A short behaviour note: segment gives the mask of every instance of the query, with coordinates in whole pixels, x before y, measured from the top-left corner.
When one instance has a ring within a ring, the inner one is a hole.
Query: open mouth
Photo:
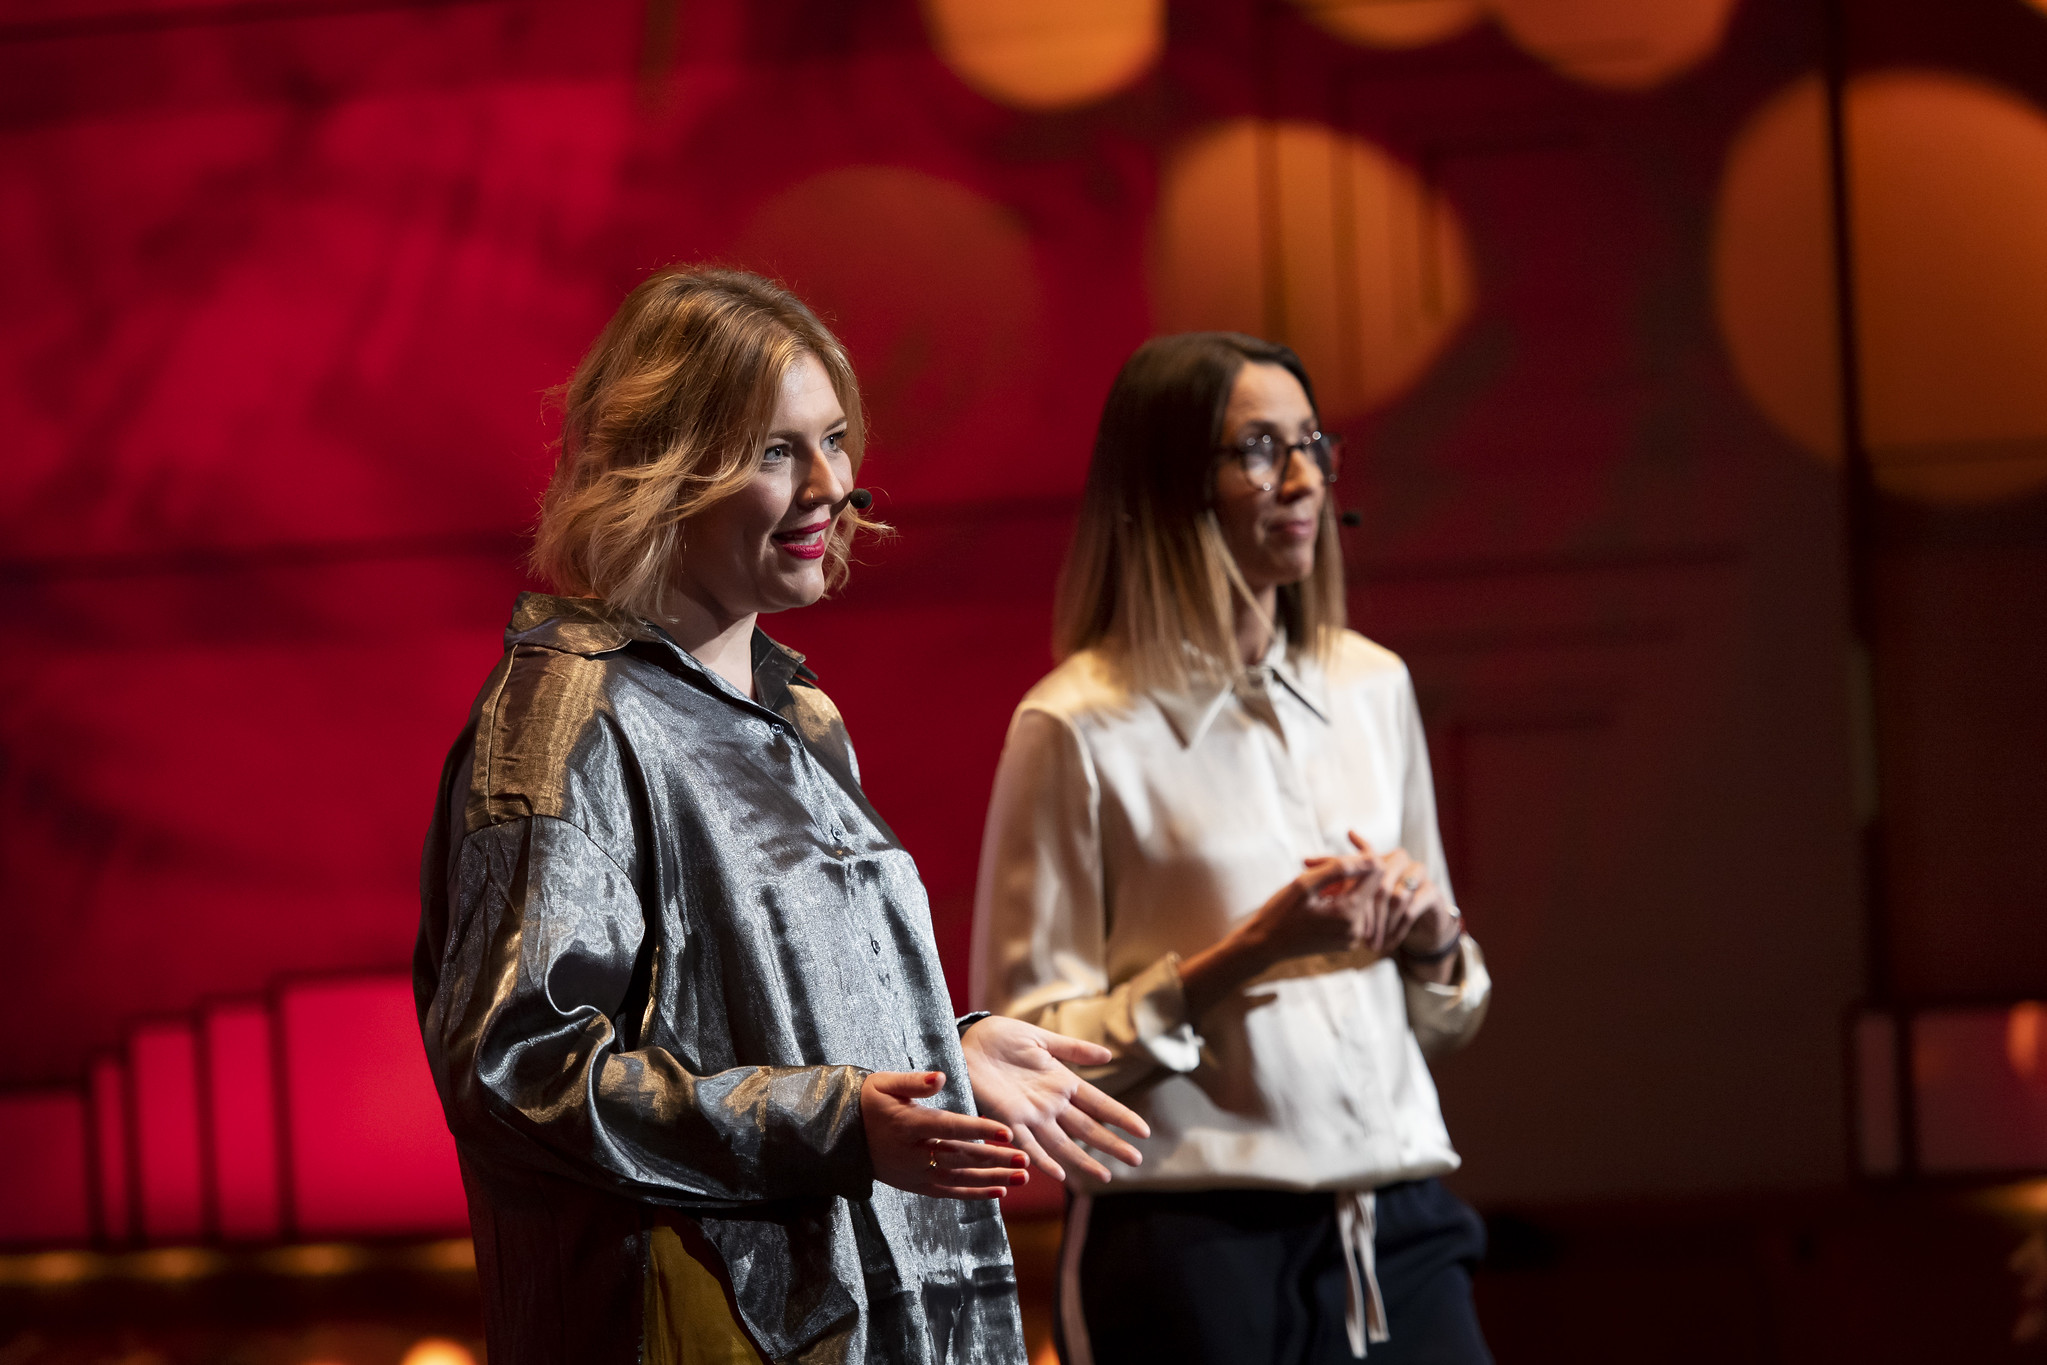
[[[822,557],[825,552],[826,534],[831,524],[830,518],[825,518],[808,525],[772,534],[771,538],[781,549],[799,559],[812,560]]]

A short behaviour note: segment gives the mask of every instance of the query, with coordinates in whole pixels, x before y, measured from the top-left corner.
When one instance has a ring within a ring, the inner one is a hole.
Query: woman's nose
[[[842,479],[832,459],[821,452],[813,452],[803,494],[805,503],[815,506],[835,504],[843,500],[850,489],[850,478]]]

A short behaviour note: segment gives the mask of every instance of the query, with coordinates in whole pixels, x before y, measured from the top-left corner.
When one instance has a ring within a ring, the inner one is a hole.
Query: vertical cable
[[[1899,1174],[1911,1178],[1918,1170],[1916,1097],[1911,1063],[1913,1030],[1899,991],[1887,882],[1885,827],[1875,672],[1878,629],[1876,591],[1877,492],[1864,423],[1853,234],[1848,113],[1849,39],[1846,0],[1824,0],[1826,146],[1834,269],[1835,335],[1838,362],[1844,534],[1850,613],[1849,682],[1858,789],[1858,835],[1866,948],[1866,973],[1872,1002],[1894,1015]]]

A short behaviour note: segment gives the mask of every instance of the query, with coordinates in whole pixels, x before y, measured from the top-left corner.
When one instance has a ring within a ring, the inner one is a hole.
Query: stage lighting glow
[[[1306,18],[1332,35],[1366,46],[1385,48],[1417,47],[1453,37],[1471,27],[1483,17],[1485,7],[1477,0],[1292,0]]]
[[[438,1338],[425,1338],[413,1344],[402,1358],[401,1365],[477,1365],[474,1355],[460,1344],[450,1340]]]
[[[1453,208],[1409,167],[1373,145],[1316,124],[1238,120],[1210,129],[1175,151],[1166,167],[1154,229],[1152,272],[1153,305],[1157,330],[1229,329],[1270,337],[1299,350],[1313,375],[1324,416],[1334,420],[1366,412],[1410,385],[1431,362],[1472,309],[1475,283],[1463,232]]]
[[[1972,79],[1939,72],[1891,71],[1857,77],[1847,95],[1847,147],[1864,431],[1879,484],[1898,495],[1940,503],[1973,503],[2011,497],[2047,485],[2047,254],[2047,115],[2021,98]],[[1837,462],[1842,442],[1823,94],[1814,76],[1801,81],[1764,106],[1735,139],[1724,174],[1714,230],[1715,295],[1720,324],[1741,383],[1761,411],[1803,449]]]
[[[1164,44],[1165,0],[924,0],[924,13],[934,49],[944,63],[970,87],[1000,104],[1041,112],[1084,104],[1106,97],[1136,81],[1154,64]]]
[[[1590,85],[1619,90],[1639,90],[1659,85],[1696,65],[1719,48],[1737,0],[1558,0],[1487,0],[1497,20],[1515,43],[1569,78]]]

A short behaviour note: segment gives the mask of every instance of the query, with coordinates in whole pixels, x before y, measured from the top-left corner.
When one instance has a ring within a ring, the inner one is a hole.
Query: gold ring
[[[931,1153],[928,1164],[931,1169],[936,1170],[939,1164],[936,1150],[934,1149]]]

